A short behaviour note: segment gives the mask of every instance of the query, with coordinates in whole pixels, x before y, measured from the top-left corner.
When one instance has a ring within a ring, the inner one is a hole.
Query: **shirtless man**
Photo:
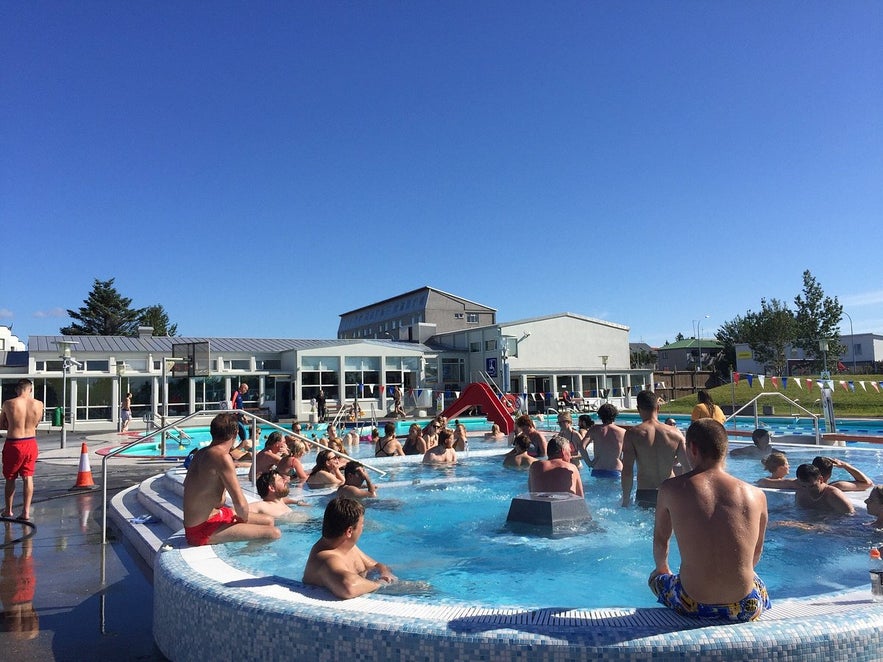
[[[839,459],[821,456],[816,456],[811,463],[819,469],[822,481],[830,486],[842,491],[864,491],[870,488],[874,485],[872,480],[857,468]],[[853,481],[839,480],[834,482],[830,482],[831,475],[835,467],[841,468],[852,476]]]
[[[752,437],[753,445],[733,449],[729,452],[730,457],[750,457],[763,458],[767,456],[772,452],[779,452],[771,446],[771,441],[769,431],[759,427],[752,432]]]
[[[590,442],[593,446],[594,452],[594,458],[590,463],[587,459],[587,464],[592,467],[591,477],[620,479],[623,466],[621,458],[625,433],[625,429],[615,424],[618,411],[615,406],[609,403],[604,403],[598,410],[601,425],[593,425],[588,431],[584,442],[583,451],[588,459],[587,447]]]
[[[375,457],[380,457],[399,456],[405,454],[401,444],[397,439],[395,434],[396,430],[396,424],[390,421],[385,424],[384,428],[385,436],[377,440],[375,444]]]
[[[372,498],[377,496],[376,487],[372,482],[366,470],[362,464],[354,460],[347,462],[344,468],[344,473],[345,483],[337,489],[337,497],[345,497],[357,499],[366,498]]]
[[[526,435],[520,434],[515,437],[513,444],[513,448],[504,456],[503,466],[507,468],[520,469],[527,469],[537,460],[529,455],[530,441]]]
[[[637,395],[637,408],[642,422],[626,431],[624,436],[623,447],[621,483],[622,489],[622,506],[627,507],[630,503],[632,486],[634,481],[634,466],[636,461],[638,468],[637,479],[636,504],[643,507],[653,507],[656,501],[657,489],[662,482],[674,475],[673,467],[678,460],[682,465],[687,463],[684,435],[676,428],[665,425],[658,420],[658,401],[656,393],[646,390]]]
[[[36,428],[43,416],[44,406],[42,402],[33,398],[33,383],[28,379],[20,379],[16,386],[17,396],[4,402],[0,408],[0,429],[8,430],[2,451],[2,469],[5,480],[5,506],[2,517],[12,518],[16,478],[21,477],[23,486],[23,503],[21,513],[17,519],[30,522],[30,511],[34,488],[33,479],[38,452],[36,437]]]
[[[547,455],[547,443],[545,437],[537,430],[533,421],[528,415],[525,414],[518,417],[515,421],[515,435],[519,434],[525,434],[529,439],[531,443],[531,448],[529,452],[533,457],[543,457]]]
[[[653,540],[654,570],[647,581],[659,602],[685,616],[743,621],[756,620],[770,605],[766,588],[754,570],[761,557],[768,517],[766,498],[763,491],[729,475],[724,469],[728,436],[722,425],[712,419],[702,419],[691,424],[686,433],[686,452],[694,469],[688,473],[665,480],[659,488]],[[669,545],[672,533],[676,536],[681,562],[679,574],[672,574],[668,564]]]
[[[457,459],[456,452],[453,447],[454,440],[453,435],[450,430],[444,429],[439,432],[437,445],[429,449],[424,455],[422,462],[424,464],[435,464],[456,463]]]
[[[272,469],[259,475],[256,481],[256,488],[262,500],[248,504],[250,513],[256,513],[290,521],[305,521],[306,517],[292,510],[289,506],[294,504],[305,506],[309,504],[290,497],[290,481],[287,475],[275,469]]]
[[[213,419],[210,426],[212,443],[194,454],[184,481],[183,518],[187,542],[192,546],[247,540],[276,540],[282,535],[270,516],[249,513],[249,506],[240,486],[230,451],[237,436],[238,424],[236,413],[221,413]],[[225,505],[225,491],[229,494],[233,504],[233,509]]]
[[[312,547],[306,564],[302,581],[307,584],[325,587],[339,598],[348,599],[378,590],[382,585],[397,581],[389,567],[372,559],[358,548],[357,543],[362,533],[364,524],[364,507],[358,500],[338,497],[329,502],[324,513],[322,536]]]
[[[849,515],[853,515],[855,511],[852,504],[842,491],[826,484],[822,479],[819,469],[811,464],[801,464],[797,469],[796,473],[798,485],[795,494],[795,502],[798,507],[824,512]]]
[[[528,490],[532,492],[567,492],[583,497],[584,492],[579,471],[571,462],[570,442],[561,436],[557,435],[548,441],[547,450],[549,459],[536,461],[531,464],[529,469]]]

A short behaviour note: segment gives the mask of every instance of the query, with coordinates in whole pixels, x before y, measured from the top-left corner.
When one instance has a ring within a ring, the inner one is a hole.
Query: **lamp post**
[[[60,448],[66,448],[66,444],[67,396],[66,387],[69,373],[72,366],[80,364],[72,357],[71,350],[72,345],[79,344],[78,341],[54,341],[61,352],[60,358],[62,359],[63,377],[63,384],[62,407],[61,427]]]
[[[820,377],[823,379],[829,379],[829,374],[827,370],[827,361],[828,339],[819,339],[819,347],[823,354],[823,368]]]
[[[696,337],[698,354],[697,361],[697,366],[696,370],[697,372],[701,370],[701,363],[702,359],[701,354],[701,325],[702,319],[698,319],[700,320],[696,320]],[[706,314],[703,319],[707,319],[711,316],[708,314]]]
[[[600,355],[599,357],[601,360],[603,367],[603,396],[606,404],[608,400],[607,395],[607,365],[609,357],[608,355]]]
[[[844,315],[846,315],[849,320],[850,326],[850,343],[851,347],[850,350],[852,358],[853,370],[853,374],[857,374],[856,366],[855,345],[853,327],[853,323],[850,315],[846,311],[842,311]]]

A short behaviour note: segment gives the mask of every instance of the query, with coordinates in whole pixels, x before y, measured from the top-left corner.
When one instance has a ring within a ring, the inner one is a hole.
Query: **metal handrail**
[[[181,424],[194,418],[206,416],[214,416],[222,412],[215,410],[203,410],[193,413],[137,438],[129,442],[110,450],[102,459],[102,544],[107,544],[107,464],[108,460],[121,454],[127,449],[148,439],[158,434],[164,434],[171,429],[177,429]],[[364,467],[384,476],[387,472],[359,460],[325,445],[315,440],[293,432],[277,424],[262,418],[246,410],[229,410],[250,418],[252,423],[256,422],[271,427],[287,436],[292,436],[310,445],[333,452],[349,461],[358,461]],[[256,479],[255,464],[257,453],[257,444],[258,426],[252,425],[252,464],[249,470],[249,475],[256,491]]]
[[[777,391],[761,392],[747,403],[727,417],[725,423],[733,420],[733,429],[736,430],[736,416],[741,412],[754,404],[754,411],[755,429],[759,428],[759,418],[756,403],[759,399],[765,396],[777,396],[785,400],[793,406],[804,412],[813,419],[814,429],[815,433],[816,445],[821,445],[821,436],[819,424],[819,416],[804,407],[784,394]]]

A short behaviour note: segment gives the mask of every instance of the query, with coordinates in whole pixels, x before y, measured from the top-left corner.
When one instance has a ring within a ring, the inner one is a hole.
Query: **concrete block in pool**
[[[512,499],[506,522],[524,524],[551,530],[555,530],[590,521],[591,517],[587,503],[584,498],[569,493],[553,492],[533,492],[520,495]]]

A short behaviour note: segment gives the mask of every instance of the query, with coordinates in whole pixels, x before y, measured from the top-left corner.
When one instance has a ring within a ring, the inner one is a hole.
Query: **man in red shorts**
[[[36,439],[36,426],[42,418],[44,409],[43,403],[33,398],[33,383],[28,379],[21,379],[16,386],[17,396],[4,402],[0,408],[0,429],[7,429],[7,435],[2,452],[2,469],[5,480],[5,506],[2,515],[9,518],[13,518],[13,506],[16,478],[21,477],[23,484],[23,505],[21,514],[17,519],[30,522],[30,510],[33,493],[33,478],[38,451]]]
[[[235,413],[221,413],[213,419],[210,426],[212,440],[211,444],[195,453],[189,467],[184,483],[183,514],[186,539],[190,545],[196,546],[246,540],[275,540],[281,537],[281,531],[275,526],[273,517],[256,513],[249,513],[249,507],[238,480],[234,463],[230,453],[237,436],[238,421]],[[230,495],[234,508],[225,505],[225,491]]]

